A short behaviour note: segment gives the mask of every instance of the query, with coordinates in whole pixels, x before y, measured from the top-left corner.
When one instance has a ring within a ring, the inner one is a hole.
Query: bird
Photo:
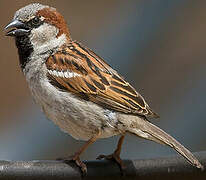
[[[64,18],[55,8],[37,3],[32,3],[16,11],[12,20],[5,28],[6,35],[14,38],[18,51],[20,67],[25,77],[32,95],[36,103],[40,106],[46,117],[54,122],[63,131],[69,134],[75,139],[86,141],[84,145],[74,154],[63,159],[65,161],[71,161],[75,163],[83,173],[87,173],[87,167],[80,159],[80,155],[92,144],[97,140],[103,138],[108,138],[113,136],[120,135],[117,147],[113,153],[109,155],[99,155],[96,159],[102,159],[113,160],[120,166],[121,171],[126,168],[120,157],[121,150],[125,135],[130,134],[134,135],[162,144],[167,145],[175,150],[187,160],[192,165],[198,168],[203,169],[202,165],[194,155],[187,149],[171,136],[157,126],[150,122],[149,118],[157,118],[160,116],[153,111],[142,96],[136,91],[132,85],[97,54],[79,42],[71,38],[70,31]]]

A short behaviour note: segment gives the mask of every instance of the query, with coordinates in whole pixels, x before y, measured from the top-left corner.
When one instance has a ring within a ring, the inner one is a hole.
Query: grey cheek
[[[31,39],[31,43],[34,45],[38,45],[40,46],[45,43],[53,39],[55,39],[57,34],[58,34],[58,29],[53,26],[45,23],[39,27],[32,30],[31,32],[30,39]]]

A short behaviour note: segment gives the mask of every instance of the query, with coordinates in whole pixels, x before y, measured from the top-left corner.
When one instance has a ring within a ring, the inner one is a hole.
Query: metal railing
[[[0,180],[7,180],[11,179],[16,180],[23,179],[34,180],[71,180],[89,179],[102,180],[134,179],[141,180],[175,180],[206,180],[206,170],[201,171],[201,170],[194,167],[185,161],[181,156],[177,155],[177,156],[168,157],[152,159],[140,160],[124,160],[126,167],[123,177],[117,164],[113,162],[104,160],[105,161],[86,161],[88,172],[86,176],[82,177],[79,168],[75,166],[72,162],[67,164],[60,161],[4,161],[0,161]],[[204,152],[194,153],[195,155],[200,161],[202,165],[206,167],[206,151]]]

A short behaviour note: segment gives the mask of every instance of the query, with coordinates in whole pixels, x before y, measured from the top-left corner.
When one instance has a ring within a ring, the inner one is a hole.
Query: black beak
[[[10,29],[12,29],[6,33],[6,36],[22,36],[30,32],[30,29],[25,25],[26,24],[18,20],[13,19],[15,20],[13,20],[4,28],[5,30]]]

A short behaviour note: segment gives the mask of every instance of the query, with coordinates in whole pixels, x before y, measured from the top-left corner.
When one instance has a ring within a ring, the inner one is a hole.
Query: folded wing
[[[84,99],[89,100],[99,105],[108,109],[118,111],[124,113],[136,114],[141,115],[148,117],[158,117],[158,115],[151,110],[151,109],[140,94],[136,92],[134,88],[126,81],[102,59],[89,49],[83,46],[77,42],[73,42],[63,47],[46,61],[46,65],[48,69],[48,77],[51,83],[61,90],[71,92],[80,97]]]

